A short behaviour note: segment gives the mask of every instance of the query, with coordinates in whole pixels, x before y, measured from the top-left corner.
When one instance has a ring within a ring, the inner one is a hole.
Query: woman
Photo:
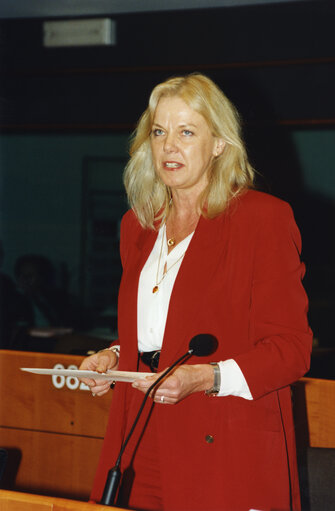
[[[123,273],[119,296],[119,329],[120,359],[114,348],[93,355],[83,362],[82,367],[102,372],[111,369],[147,371],[146,356],[138,353],[160,351],[158,375],[187,350],[190,339],[200,333],[211,333],[220,342],[215,354],[198,360],[190,359],[162,382],[147,404],[139,425],[123,456],[122,464],[123,478],[119,498],[120,505],[135,509],[174,511],[300,509],[291,401],[289,385],[309,369],[311,334],[306,320],[307,300],[301,282],[305,270],[299,259],[300,237],[290,207],[280,200],[252,189],[254,174],[241,139],[238,115],[231,103],[211,80],[200,73],[168,80],[154,88],[147,108],[140,120],[131,146],[131,158],[125,172],[125,185],[132,209],[123,218],[121,232],[121,253]],[[131,384],[117,383],[114,392],[106,435],[92,493],[92,501],[100,501],[108,470],[114,465],[121,445],[137,412],[145,391],[158,376],[154,375]],[[108,384],[97,380],[86,380],[94,394],[101,395],[108,391]]]

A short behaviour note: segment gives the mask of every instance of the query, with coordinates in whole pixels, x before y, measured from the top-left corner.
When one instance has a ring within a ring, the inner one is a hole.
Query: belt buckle
[[[160,351],[162,350],[156,350],[152,355],[150,361],[150,368],[152,372],[156,373],[158,368],[159,361],[160,355]]]

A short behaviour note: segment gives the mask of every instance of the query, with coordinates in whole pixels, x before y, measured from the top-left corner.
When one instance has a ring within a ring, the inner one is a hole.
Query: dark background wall
[[[242,115],[246,141],[253,164],[259,172],[259,187],[292,203],[303,238],[303,258],[307,266],[306,286],[311,300],[310,317],[319,352],[334,349],[335,277],[334,229],[335,171],[335,76],[334,3],[314,1],[194,10],[119,14],[111,17],[117,22],[117,45],[112,47],[61,48],[47,49],[42,46],[42,19],[0,19],[0,95],[1,157],[2,235],[5,254],[4,269],[11,274],[16,257],[25,252],[40,252],[50,258],[57,268],[66,265],[68,274],[65,286],[80,297],[85,289],[83,282],[83,223],[87,222],[84,178],[88,161],[93,162],[93,170],[102,159],[119,176],[110,189],[121,194],[120,178],[122,166],[114,163],[127,157],[127,139],[146,103],[151,89],[157,83],[172,75],[196,71],[204,72],[217,82],[236,105]],[[324,374],[329,371],[324,364]]]
[[[117,45],[113,47],[69,48],[45,49],[42,45],[42,20],[9,20],[1,22],[1,57],[3,77],[2,82],[4,100],[2,122],[7,125],[18,124],[63,124],[73,126],[87,124],[105,127],[130,127],[144,109],[149,92],[153,85],[172,74],[198,70],[206,72],[218,82],[238,106],[247,122],[333,119],[335,115],[335,101],[333,96],[331,79],[334,63],[334,8],[329,2],[314,1],[244,7],[114,15],[117,26]]]

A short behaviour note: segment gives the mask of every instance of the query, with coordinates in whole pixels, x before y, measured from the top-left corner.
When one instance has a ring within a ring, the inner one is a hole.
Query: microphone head
[[[210,334],[198,334],[192,338],[189,344],[189,349],[192,353],[192,355],[200,356],[206,356],[210,355],[216,351],[218,345],[218,341],[216,337]]]

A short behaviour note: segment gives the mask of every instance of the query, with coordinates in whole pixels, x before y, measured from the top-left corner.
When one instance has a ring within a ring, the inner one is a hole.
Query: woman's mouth
[[[163,161],[163,166],[165,169],[172,170],[178,169],[184,166],[183,164],[177,162],[171,161],[165,161],[164,163]]]

